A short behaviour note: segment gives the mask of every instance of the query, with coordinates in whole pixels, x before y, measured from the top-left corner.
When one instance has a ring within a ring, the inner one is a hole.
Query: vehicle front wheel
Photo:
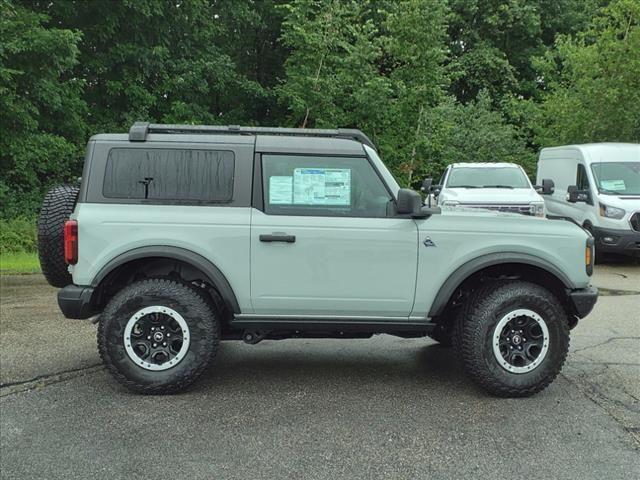
[[[217,350],[220,329],[218,319],[211,304],[202,293],[190,285],[167,279],[149,279],[134,283],[123,289],[109,302],[101,316],[98,331],[98,345],[100,354],[109,371],[117,380],[128,388],[139,393],[151,394],[176,392],[183,389],[196,380],[211,363]]]
[[[454,345],[466,371],[473,380],[491,394],[504,397],[521,397],[533,395],[547,387],[559,373],[565,361],[569,345],[569,329],[567,315],[557,298],[549,291],[538,285],[523,281],[489,283],[471,296],[457,318],[453,336]]]

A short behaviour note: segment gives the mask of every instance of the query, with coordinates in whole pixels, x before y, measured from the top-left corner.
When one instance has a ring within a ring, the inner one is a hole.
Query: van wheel
[[[183,389],[195,381],[212,362],[217,351],[220,333],[219,319],[212,305],[195,287],[169,279],[149,279],[134,283],[123,289],[109,302],[101,316],[98,331],[98,344],[100,355],[111,374],[121,383],[132,391],[148,394],[173,393]]]
[[[487,285],[470,297],[456,320],[453,337],[454,345],[466,371],[472,380],[493,395],[504,397],[521,397],[533,395],[547,387],[559,373],[565,361],[569,346],[569,329],[567,316],[561,304],[551,292],[538,285],[523,281],[515,281],[506,283],[498,282]]]
[[[64,224],[74,210],[80,188],[70,185],[62,185],[53,188],[45,195],[37,223],[38,241],[38,252],[39,260],[43,274],[50,285],[61,288],[73,283],[64,259]]]

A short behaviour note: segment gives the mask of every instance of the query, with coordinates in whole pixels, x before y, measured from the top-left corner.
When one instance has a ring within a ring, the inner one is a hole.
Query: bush
[[[20,217],[10,220],[0,219],[0,253],[3,254],[13,252],[33,252],[37,251],[37,240],[36,217]]]

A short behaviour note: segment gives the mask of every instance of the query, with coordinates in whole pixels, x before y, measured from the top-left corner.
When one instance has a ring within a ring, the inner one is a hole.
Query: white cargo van
[[[542,149],[538,162],[537,183],[551,179],[555,185],[555,192],[544,195],[548,215],[564,216],[573,219],[592,233],[596,240],[596,248],[601,252],[614,252],[640,256],[640,145],[621,143],[599,143],[595,144],[571,145]]]

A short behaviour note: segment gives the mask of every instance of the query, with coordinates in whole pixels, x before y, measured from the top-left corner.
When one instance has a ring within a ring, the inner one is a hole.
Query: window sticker
[[[601,180],[601,187],[604,189],[612,191],[622,191],[626,190],[626,186],[624,180]]]
[[[293,200],[293,177],[289,176],[271,176],[269,179],[269,204],[292,204]]]
[[[293,203],[297,205],[340,205],[349,206],[351,203],[351,169],[300,168],[295,168],[293,178]]]

